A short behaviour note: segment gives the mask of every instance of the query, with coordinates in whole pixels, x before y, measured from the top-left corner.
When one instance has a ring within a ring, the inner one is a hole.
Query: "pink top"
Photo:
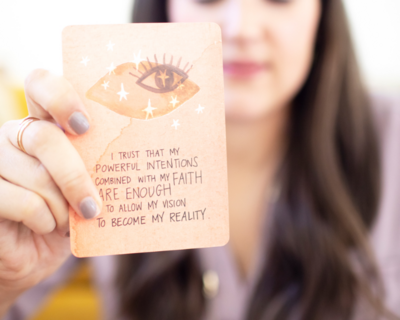
[[[400,194],[400,96],[396,97],[374,97],[374,114],[379,130],[382,161],[382,196],[379,214],[372,231],[370,239],[375,252],[386,291],[385,301],[390,310],[400,315],[400,211]],[[229,245],[223,247],[203,249],[198,249],[203,270],[211,270],[217,273],[219,280],[219,289],[215,297],[209,299],[204,320],[238,320],[244,318],[251,294],[261,267],[259,260],[248,279],[242,279],[238,271]],[[4,320],[13,320],[26,319],[37,311],[50,293],[67,280],[78,263],[78,259],[71,256],[61,268],[53,275],[35,287],[26,292],[19,298],[6,316]],[[89,258],[93,268],[93,280],[98,290],[105,319],[116,319],[114,315],[117,309],[116,293],[113,281],[116,270],[116,256]],[[359,314],[354,318],[360,318]]]

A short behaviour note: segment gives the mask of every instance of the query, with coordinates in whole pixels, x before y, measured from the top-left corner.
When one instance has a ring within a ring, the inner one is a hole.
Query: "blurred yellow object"
[[[95,320],[100,319],[100,305],[99,300],[90,280],[91,269],[86,260],[83,260],[77,271],[68,283],[53,294],[47,302],[31,320]]]
[[[27,116],[28,116],[27,102],[26,101],[24,89],[22,87],[18,87],[13,90],[17,103],[17,110],[16,112],[19,117],[17,118],[23,118]]]
[[[6,122],[6,121],[24,118],[28,115],[28,113],[24,90],[22,87],[17,87],[9,85],[5,80],[0,78],[0,126]]]

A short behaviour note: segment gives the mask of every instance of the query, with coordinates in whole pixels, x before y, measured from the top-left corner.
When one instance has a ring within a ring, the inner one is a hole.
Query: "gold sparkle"
[[[160,70],[160,76],[157,77],[160,78],[161,78],[163,83],[164,88],[165,86],[165,79],[169,78],[170,77],[166,75],[167,70],[165,68],[164,72],[161,72]]]

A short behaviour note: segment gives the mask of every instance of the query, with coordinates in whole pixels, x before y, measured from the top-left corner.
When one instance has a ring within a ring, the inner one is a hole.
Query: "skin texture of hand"
[[[54,76],[44,70],[34,70],[26,80],[25,89],[30,116],[41,119],[30,124],[26,129],[23,136],[23,143],[26,153],[18,149],[17,136],[20,121],[11,121],[0,127],[0,301],[0,317],[19,294],[38,283],[56,270],[70,254],[69,238],[68,211],[69,206],[86,219],[92,219],[101,212],[101,200],[80,156],[71,144],[62,129],[72,134],[84,134],[89,128],[89,118],[80,99],[69,83],[62,77]]]

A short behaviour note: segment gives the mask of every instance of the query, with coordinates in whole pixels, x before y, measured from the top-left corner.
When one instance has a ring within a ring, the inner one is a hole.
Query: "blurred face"
[[[225,85],[225,95],[227,120],[237,120],[246,121],[258,119],[278,109],[287,107],[302,86],[308,74],[312,62],[314,45],[320,14],[320,0],[169,0],[168,5],[169,21],[174,22],[200,22],[209,21],[218,23],[222,29]]]

